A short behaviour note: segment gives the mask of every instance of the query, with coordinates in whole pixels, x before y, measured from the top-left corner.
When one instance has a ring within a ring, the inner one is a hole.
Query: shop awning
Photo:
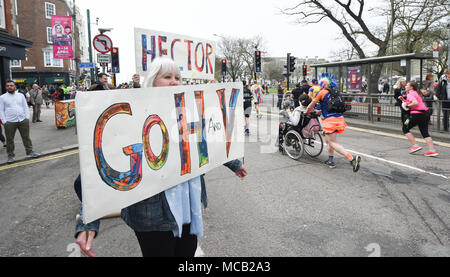
[[[32,83],[37,83],[37,78],[17,78],[12,80],[17,83],[23,83],[27,84]]]
[[[50,78],[45,78],[45,82],[48,84],[59,83],[63,83],[65,82],[65,78],[63,77],[48,77]]]

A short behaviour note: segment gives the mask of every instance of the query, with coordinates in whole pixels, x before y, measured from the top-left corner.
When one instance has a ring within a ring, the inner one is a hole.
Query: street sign
[[[97,55],[97,62],[100,63],[111,63],[111,55],[107,54],[103,54],[99,53]]]
[[[93,46],[95,50],[103,54],[109,53],[112,50],[113,46],[112,40],[107,36],[103,34],[101,34],[94,37],[93,42]]]
[[[94,63],[79,63],[79,68],[93,68],[95,67]]]
[[[433,58],[439,58],[439,51],[435,51],[437,50],[433,51]]]

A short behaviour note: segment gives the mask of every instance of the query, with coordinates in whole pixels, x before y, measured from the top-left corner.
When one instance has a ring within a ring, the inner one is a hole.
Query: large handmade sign
[[[243,114],[243,96],[242,83],[227,83],[190,86],[181,86],[104,91],[79,92],[76,97],[77,117],[77,126],[82,184],[83,210],[84,222],[87,223],[148,198],[171,187],[207,172],[231,160],[244,157]]]
[[[150,65],[154,58],[162,56],[167,56],[174,60],[176,64],[180,65],[180,69],[182,78],[195,79],[204,79],[213,80],[215,71],[215,45],[212,41],[208,41],[204,39],[190,37],[188,36],[150,30],[134,28],[135,35],[136,67],[137,73],[145,77],[149,70]]]

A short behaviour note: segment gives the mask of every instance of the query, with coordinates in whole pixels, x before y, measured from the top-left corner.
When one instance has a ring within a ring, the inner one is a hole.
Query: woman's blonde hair
[[[400,88],[401,84],[401,82],[406,81],[404,78],[399,78],[396,83],[395,86],[395,88]]]
[[[145,75],[144,80],[143,87],[152,87],[154,86],[154,82],[157,76],[159,75],[163,75],[170,72],[173,72],[180,76],[180,69],[172,59],[165,57],[159,57],[154,59],[152,63],[149,66],[149,70],[147,75]]]

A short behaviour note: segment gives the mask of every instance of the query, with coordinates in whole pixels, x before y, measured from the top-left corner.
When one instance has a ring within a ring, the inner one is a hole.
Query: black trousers
[[[449,131],[449,119],[450,107],[448,108],[444,108],[442,109],[443,113],[443,127],[445,131]]]
[[[161,231],[145,232],[135,232],[137,238],[143,255],[143,257],[194,257],[197,247],[197,236],[190,234],[190,224],[186,225],[183,225],[182,238],[174,237],[173,232],[169,231],[165,232]]]
[[[431,137],[430,136],[428,131],[428,127],[429,117],[427,114],[423,113],[418,113],[420,114],[411,114],[410,116],[410,120],[408,125],[404,131],[404,135],[405,134],[409,133],[412,128],[416,126],[418,126],[421,134],[423,138]]]

